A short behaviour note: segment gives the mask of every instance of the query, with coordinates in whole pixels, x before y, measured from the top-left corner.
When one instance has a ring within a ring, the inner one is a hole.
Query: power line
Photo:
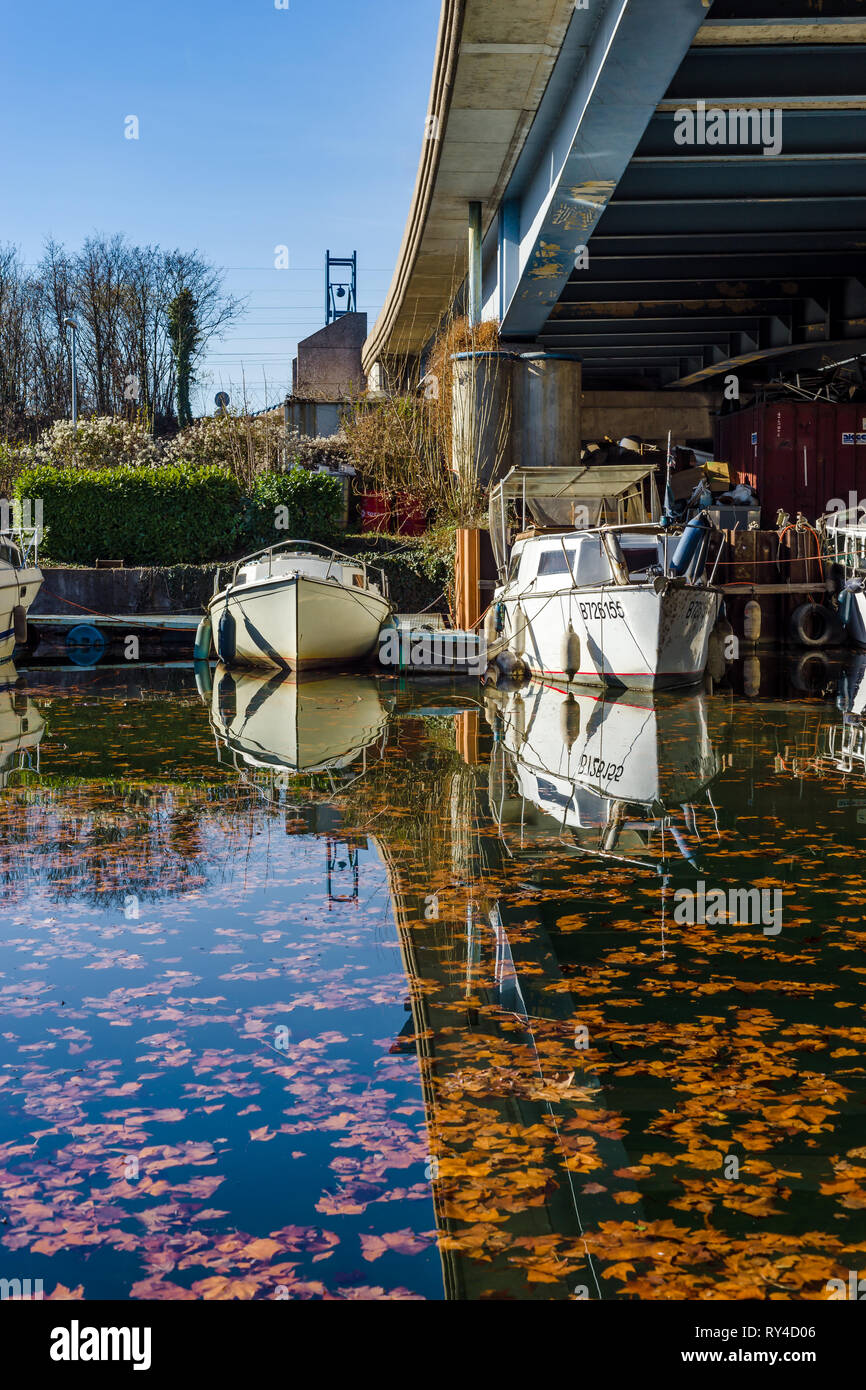
[[[220,268],[223,272],[253,272],[264,271],[283,274],[287,273],[313,273],[321,275],[323,267],[284,267],[279,269],[274,266],[224,266]],[[359,266],[359,271],[365,274],[391,274],[394,267],[384,268],[372,268]]]

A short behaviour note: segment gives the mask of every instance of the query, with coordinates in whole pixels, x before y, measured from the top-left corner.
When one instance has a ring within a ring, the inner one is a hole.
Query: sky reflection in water
[[[766,669],[762,693],[600,700],[551,688],[496,694],[351,676],[282,682],[218,672],[203,702],[190,671],[34,671],[0,693],[0,1190],[0,1278],[42,1278],[46,1295],[124,1298],[827,1298],[826,1281],[860,1267],[866,1246],[861,838],[866,831],[860,661],[846,670]],[[758,889],[781,894],[780,931],[765,923],[701,920],[709,892]],[[695,922],[682,915],[701,883]]]

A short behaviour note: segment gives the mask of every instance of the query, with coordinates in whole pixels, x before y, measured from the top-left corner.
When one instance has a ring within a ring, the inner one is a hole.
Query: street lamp
[[[77,341],[78,325],[76,319],[71,315],[64,318],[64,326],[71,330],[71,377],[72,399],[72,420],[73,428],[77,431]]]

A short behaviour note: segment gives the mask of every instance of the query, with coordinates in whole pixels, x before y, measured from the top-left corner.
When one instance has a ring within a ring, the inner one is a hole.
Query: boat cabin
[[[283,543],[287,548],[276,547],[249,557],[239,563],[232,580],[232,586],[252,587],[300,574],[310,579],[322,582],[334,582],[348,588],[357,588],[386,596],[384,578],[378,570],[370,573],[364,563],[324,547],[318,548],[307,542],[293,543]]]
[[[504,583],[522,592],[531,587],[535,593],[569,586],[595,588],[615,582],[609,557],[600,532],[559,533],[554,537],[543,532],[536,534],[530,532],[517,538],[513,544]],[[643,583],[664,572],[666,562],[665,549],[672,550],[679,537],[666,538],[656,530],[635,529],[618,531],[618,541],[627,566],[629,582]]]

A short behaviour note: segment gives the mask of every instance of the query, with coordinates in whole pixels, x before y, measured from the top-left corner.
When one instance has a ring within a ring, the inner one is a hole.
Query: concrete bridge
[[[566,354],[582,361],[584,384],[596,388],[718,388],[729,371],[757,382],[779,371],[848,359],[863,351],[866,338],[866,2],[860,0],[553,0],[444,0],[417,182],[389,295],[363,350],[368,374],[389,359],[420,357],[451,305],[500,321],[504,345]]]

